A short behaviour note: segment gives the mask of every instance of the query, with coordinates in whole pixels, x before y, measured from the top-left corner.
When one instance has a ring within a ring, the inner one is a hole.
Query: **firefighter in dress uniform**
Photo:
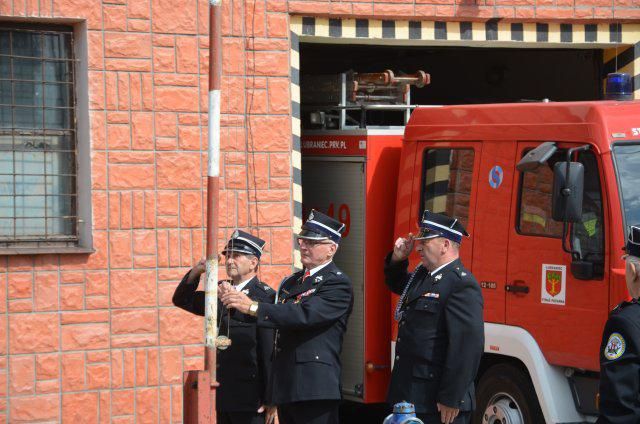
[[[599,406],[600,412],[597,424],[635,424],[640,423],[640,305],[639,301],[640,293],[640,226],[631,226],[627,242],[625,247],[626,253],[624,257],[626,264],[625,274],[627,287],[631,300],[623,302],[614,308],[609,317],[604,329],[600,353],[600,368]]]
[[[475,404],[475,393],[474,382],[484,347],[483,300],[480,287],[472,274],[464,268],[459,258],[459,249],[462,237],[468,235],[462,224],[456,219],[440,214],[424,211],[421,221],[419,235],[396,239],[393,250],[385,259],[385,276],[388,287],[395,293],[401,295],[396,309],[395,318],[398,322],[398,336],[396,341],[394,365],[387,400],[391,404],[407,400],[415,405],[416,414],[425,424],[438,423],[469,423]],[[413,273],[407,273],[408,258],[414,246],[420,256],[421,262]]]
[[[229,292],[221,297],[225,305],[255,316],[260,327],[276,329],[276,345],[273,363],[271,400],[277,405],[280,424],[332,424],[338,422],[338,409],[341,392],[340,380],[341,370],[340,354],[344,335],[352,308],[353,298],[350,280],[332,261],[339,243],[345,225],[313,209],[297,237],[304,269],[285,278],[279,286],[276,305],[253,300],[239,292]]]
[[[217,376],[220,386],[216,392],[216,400],[217,422],[223,424],[260,424],[265,422],[265,410],[267,423],[272,422],[276,412],[270,405],[267,389],[270,372],[274,334],[272,329],[256,327],[256,318],[236,310],[226,309],[218,300],[218,309],[219,335],[228,336],[232,342],[226,350],[217,350]],[[259,280],[256,274],[265,241],[248,233],[236,230],[222,252],[226,257],[225,269],[231,281],[220,281],[219,292],[230,290],[244,293],[250,298],[260,302],[273,303],[275,296],[275,290]],[[174,305],[197,315],[204,316],[204,291],[196,291],[201,274],[205,272],[205,261],[201,259],[183,278],[177,287],[173,296]]]

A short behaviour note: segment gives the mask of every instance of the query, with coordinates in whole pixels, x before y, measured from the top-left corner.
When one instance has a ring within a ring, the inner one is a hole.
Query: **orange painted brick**
[[[153,0],[152,5],[152,28],[154,32],[161,33],[171,33],[196,34],[196,7],[195,2],[188,0]]]
[[[233,113],[237,114],[244,113],[245,101],[245,94],[244,87],[245,77],[231,77],[223,76],[221,84],[221,113]]]
[[[191,370],[200,370],[204,369],[204,358],[202,357],[193,357],[189,358],[185,358],[183,361],[183,367],[184,371]]]
[[[29,272],[30,273],[9,273],[8,276],[9,281],[8,288],[8,299],[19,299],[28,298],[32,297],[33,287],[33,274]]]
[[[169,266],[181,266],[180,257],[180,241],[179,232],[176,230],[168,230],[169,238]]]
[[[17,299],[13,300],[9,300],[9,313],[29,312],[33,311],[33,301],[30,299]]]
[[[104,76],[102,72],[89,72],[89,103],[91,108],[98,109],[104,109],[106,100],[105,96],[104,81]]]
[[[59,319],[57,314],[53,313],[43,313],[41,314],[18,314],[9,316],[9,329],[10,353],[16,354],[19,353],[48,352],[58,350],[59,344],[58,340],[59,334]]]
[[[285,113],[289,113],[291,101],[290,95],[289,94],[290,84],[288,79],[281,79],[270,79],[268,84],[269,102],[269,112],[274,114]]]
[[[140,74],[130,74],[130,93],[131,110],[142,110],[142,80]]]
[[[171,386],[159,386],[160,398],[160,424],[172,424],[172,415],[171,390]]]
[[[148,270],[113,270],[111,273],[111,306],[115,308],[149,306],[155,305],[156,300],[156,287],[154,271]]]
[[[60,382],[57,378],[52,380],[37,381],[35,387],[36,394],[45,394],[56,393],[60,392]]]
[[[292,262],[293,244],[293,232],[289,229],[273,229],[272,232],[270,254],[271,252],[272,263],[277,264],[288,264]]]
[[[127,21],[128,31],[135,32],[149,32],[151,25],[149,21],[145,19],[146,20],[140,19],[130,19]]]
[[[234,38],[232,39],[226,38],[222,40],[223,45],[222,48],[224,53],[223,56],[223,75],[245,75],[244,48],[244,43],[242,39]],[[201,66],[204,66],[204,61],[201,61]]]
[[[84,353],[68,353],[62,354],[61,361],[62,385],[63,391],[79,391],[85,389],[85,368]]]
[[[224,189],[229,190],[236,189],[243,190],[247,188],[247,183],[248,171],[246,166],[238,166],[226,165],[224,168]]]
[[[96,271],[94,272],[87,272],[86,276],[86,280],[85,291],[86,295],[104,295],[108,294],[108,276],[107,272],[103,271]]]
[[[112,335],[111,340],[111,348],[126,348],[141,347],[158,346],[158,337],[157,333],[147,333],[145,334],[123,335]]]
[[[123,383],[125,387],[133,387],[135,384],[135,350],[123,350],[124,364],[124,378]]]
[[[103,350],[101,351],[91,351],[87,352],[86,358],[89,363],[108,363],[110,360],[110,351],[108,350]]]
[[[147,373],[147,384],[151,386],[158,385],[159,381],[159,354],[157,348],[146,349]]]
[[[308,14],[315,15],[321,13],[329,13],[329,2],[309,1],[304,1],[296,0],[298,1],[289,0],[289,13],[299,14]]]
[[[140,191],[134,191],[133,194],[133,228],[136,229],[144,228],[144,192]]]
[[[73,324],[100,323],[105,323],[109,322],[109,311],[81,311],[79,312],[65,312],[61,313],[61,318],[60,320],[62,325]]]
[[[245,42],[246,49],[250,51],[252,50],[261,51],[281,51],[285,52],[289,50],[289,44],[288,40],[284,39],[262,38],[254,38],[250,39],[246,39]],[[252,56],[252,51],[247,54]]]
[[[60,287],[60,308],[63,310],[79,310],[84,308],[84,287],[81,285],[66,285]]]
[[[131,267],[132,261],[131,233],[128,231],[113,231],[109,233],[110,263],[113,268],[126,268]]]
[[[145,388],[136,390],[136,422],[141,423],[157,423],[159,418],[159,413],[158,409],[159,403],[159,392],[157,388]]]
[[[198,73],[198,50],[197,39],[192,37],[177,37],[176,40],[177,68],[177,72],[184,73]]]
[[[185,312],[176,308],[160,309],[160,343],[163,345],[188,344],[202,343],[203,325],[202,318]]]
[[[273,52],[255,51],[247,54],[247,72],[250,74],[270,76],[289,76],[289,61],[288,52]]]
[[[86,324],[66,325],[62,327],[62,350],[76,350],[103,349],[109,347],[109,324],[90,323]]]
[[[180,126],[178,129],[178,138],[179,146],[181,150],[201,150],[200,132],[200,128],[193,126]]]
[[[118,388],[123,387],[123,354],[122,350],[111,350],[111,388]]]
[[[92,145],[94,149],[106,149],[106,117],[104,113],[100,112],[90,112],[90,119],[92,123],[91,128],[91,135]],[[99,107],[105,107],[103,105]]]
[[[110,149],[129,149],[131,142],[130,125],[108,124],[107,127],[107,144]]]
[[[290,161],[291,157],[290,153],[270,153],[269,167],[269,175],[273,177],[289,177],[291,174],[291,163]]]
[[[167,267],[169,263],[168,242],[168,231],[158,231],[157,237],[158,241],[158,266],[163,267]]]
[[[189,74],[160,73],[156,73],[154,76],[154,84],[157,86],[176,86],[193,87],[197,87],[199,80],[197,75]]]
[[[104,36],[105,57],[130,58],[146,58],[151,57],[151,34],[140,34],[115,32],[111,33],[107,32]]]
[[[92,174],[92,189],[107,189],[107,177],[106,154],[101,152],[94,152],[93,159],[91,164]],[[96,213],[101,212],[107,212],[105,211],[95,211]]]
[[[88,365],[86,368],[87,389],[91,390],[100,389],[108,389],[110,385],[110,369],[109,364],[96,364],[92,365]]]
[[[132,148],[139,150],[151,150],[153,147],[153,117],[152,113],[138,112],[136,113],[132,113],[132,124],[131,128],[132,136]]]
[[[8,256],[8,264],[7,269],[11,272],[31,271],[34,265],[34,261],[33,257],[28,256],[24,255],[25,256],[21,255],[17,256]]]
[[[143,104],[143,110],[153,110],[153,84],[151,75],[147,74],[141,74],[142,82]]]
[[[247,109],[249,113],[258,114],[265,114],[268,112],[267,97],[267,90],[258,90],[252,89],[247,92]]]
[[[160,361],[161,383],[166,384],[176,384],[182,382],[182,355],[179,348],[163,348],[160,353]]]
[[[98,393],[94,392],[87,392],[83,393],[76,393],[70,394],[66,393],[62,395],[62,422],[77,422],[96,423],[98,420]]]
[[[158,314],[156,309],[137,309],[133,310],[113,310],[111,318],[111,330],[112,334],[130,334],[154,332],[158,332],[158,327],[157,322]]]
[[[282,37],[287,38],[289,34],[288,14],[267,14],[267,28],[269,37]]]
[[[179,193],[174,191],[157,191],[157,201],[156,210],[159,215],[178,215],[179,199]]]
[[[150,72],[152,69],[152,64],[151,60],[147,59],[139,59],[117,58],[107,58],[105,61],[105,66],[106,70],[112,71],[135,72]]]
[[[38,311],[55,311],[58,307],[58,274],[54,272],[40,272],[35,274],[35,287],[34,308]]]
[[[162,111],[180,111],[189,112],[198,110],[198,98],[199,96],[197,88],[185,87],[156,86],[155,91],[155,102],[157,110]]]
[[[124,6],[118,5],[112,5],[106,4],[103,6],[104,14],[104,29],[108,31],[126,31],[127,27],[126,14],[126,10]]]
[[[111,392],[111,413],[114,415],[129,415],[133,414],[134,406],[134,396],[133,390],[115,390]]]
[[[101,391],[99,394],[99,415],[100,413],[99,422],[101,424],[107,424],[110,422],[111,414],[111,395],[110,391]]]
[[[133,233],[133,253],[136,255],[145,255],[143,254],[151,255],[156,253],[156,249],[155,232],[150,230],[135,230]]]
[[[84,283],[85,279],[85,275],[83,271],[64,271],[60,273],[60,282],[63,284],[77,284]]]
[[[200,155],[195,153],[157,153],[157,182],[158,188],[179,189],[200,188],[200,182],[197,178],[193,178],[193,174],[187,171],[197,166],[200,167]]]
[[[123,192],[121,196],[121,203],[120,226],[121,229],[128,229],[132,228],[132,218],[133,214],[132,207],[132,192]],[[134,158],[140,160],[145,160],[138,155],[134,155]]]
[[[109,109],[117,109],[117,73],[111,72],[105,73],[105,83],[106,89],[105,87],[106,107]]]
[[[154,187],[154,169],[153,165],[125,165],[111,164],[109,167],[109,188],[114,189],[149,189]]]
[[[148,19],[150,18],[150,4],[149,0],[141,0],[139,1],[131,2],[127,2],[127,15],[129,18]]]
[[[159,72],[176,72],[176,64],[175,51],[174,47],[169,47],[153,46],[153,59],[154,71]]]
[[[36,376],[38,380],[58,379],[60,370],[59,358],[59,354],[55,353],[56,354],[40,354],[36,356]]]
[[[30,355],[28,356],[11,356],[9,359],[9,391],[10,395],[20,395],[35,394],[35,360],[34,356]]]
[[[101,29],[102,25],[102,13],[101,2],[98,0],[90,0],[81,2],[73,0],[57,0],[53,9],[53,16],[70,18],[75,17],[87,19],[87,25],[89,29]]]
[[[128,110],[130,103],[130,94],[129,73],[118,73],[118,109],[123,110]]]
[[[190,241],[191,232],[188,230],[180,230],[180,266],[184,266],[186,267],[192,265],[191,239]]]
[[[171,398],[172,406],[171,404],[172,420],[174,422],[180,422],[182,415],[182,389],[181,385],[173,385],[171,388]]]
[[[180,198],[180,227],[199,227],[203,225],[203,196],[202,192],[185,192],[187,191],[181,193]]]
[[[0,313],[2,313],[6,312],[7,308],[6,309],[7,303],[7,298],[6,296],[7,288],[6,273],[4,276],[0,276]]]
[[[59,421],[59,406],[60,398],[58,394],[50,394],[51,395],[17,397],[12,398],[9,407],[9,422],[30,422],[37,421],[41,422],[52,421]],[[33,407],[37,404],[37,408]]]
[[[260,151],[289,151],[291,143],[291,125],[289,116],[253,116],[250,118],[252,134],[268,134],[268,137],[260,137]],[[257,140],[253,142],[257,143]]]

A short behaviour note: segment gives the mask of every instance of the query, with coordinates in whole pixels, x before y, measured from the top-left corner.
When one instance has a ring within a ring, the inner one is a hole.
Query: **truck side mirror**
[[[554,167],[553,191],[552,202],[552,216],[554,220],[562,222],[580,222],[582,215],[582,206],[584,186],[584,165],[578,162],[557,162]]]

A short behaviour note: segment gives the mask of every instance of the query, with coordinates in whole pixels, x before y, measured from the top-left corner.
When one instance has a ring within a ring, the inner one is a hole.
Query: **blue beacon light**
[[[629,74],[625,73],[609,73],[607,76],[605,98],[607,100],[633,100],[633,83]]]

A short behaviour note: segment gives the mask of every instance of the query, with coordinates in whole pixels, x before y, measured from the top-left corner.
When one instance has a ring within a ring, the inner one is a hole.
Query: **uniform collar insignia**
[[[465,272],[461,272],[461,276],[465,276],[468,274]]]
[[[316,282],[320,282],[323,281],[323,277],[324,276],[320,275],[316,277],[314,281],[314,282],[318,283]]]
[[[442,279],[442,274],[439,274],[435,276],[434,279],[436,281],[438,281]]]
[[[245,289],[243,289],[242,292],[243,293],[247,295],[249,294],[249,289],[247,288]]]

